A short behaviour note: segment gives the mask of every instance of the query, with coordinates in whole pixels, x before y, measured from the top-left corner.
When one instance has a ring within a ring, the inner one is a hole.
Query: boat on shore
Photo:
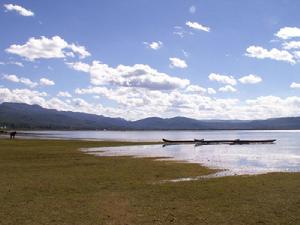
[[[175,143],[173,144],[178,143],[195,143],[195,140],[173,140],[163,139],[165,138],[161,139],[164,141],[162,142],[169,143]]]
[[[202,139],[186,140],[170,140],[162,138],[163,142],[167,144],[184,144],[193,143],[197,145],[210,145],[227,144],[231,145],[254,144],[272,144],[277,140],[275,139],[255,140],[242,140],[238,139],[230,140],[206,140]]]
[[[236,139],[238,140],[234,140],[234,142],[230,143],[231,145],[240,144],[272,144],[277,140],[275,139],[258,140],[244,140]]]

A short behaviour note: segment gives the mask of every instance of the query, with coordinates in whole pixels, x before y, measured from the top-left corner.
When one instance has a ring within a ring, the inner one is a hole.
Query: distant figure
[[[15,130],[14,132],[10,132],[10,139],[15,139],[15,137],[17,133]]]

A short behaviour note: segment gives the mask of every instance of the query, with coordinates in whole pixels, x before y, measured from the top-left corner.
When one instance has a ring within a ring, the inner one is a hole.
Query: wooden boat
[[[162,139],[164,143],[171,144],[190,143],[194,143],[197,145],[208,145],[227,144],[233,145],[240,144],[271,144],[275,142],[277,140],[275,139],[257,140],[242,140],[238,139],[232,140],[206,140],[202,139],[186,140],[174,140]]]
[[[163,140],[162,138],[163,142],[168,143],[175,143],[173,144],[178,143],[195,143],[195,141],[193,140],[172,140],[164,139],[163,137]]]
[[[239,144],[271,144],[275,142],[277,140],[275,139],[257,140],[242,140],[238,139],[232,140],[211,140],[195,139],[195,141],[197,144],[198,145],[207,145],[212,144],[210,145],[217,144],[228,144],[232,145]]]
[[[206,144],[229,144],[233,142],[233,140],[210,140],[198,139],[194,139],[196,143],[200,145],[201,144],[205,145]]]
[[[277,140],[275,139],[259,140],[243,140],[238,139],[234,140],[231,144],[230,142],[230,145],[243,144],[272,144]]]

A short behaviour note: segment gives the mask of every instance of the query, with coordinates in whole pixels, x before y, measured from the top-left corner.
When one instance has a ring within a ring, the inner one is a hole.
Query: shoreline
[[[204,179],[195,181],[158,183],[159,181],[168,180],[184,177],[192,177],[211,174],[212,170],[196,164],[180,162],[155,160],[148,158],[120,157],[97,157],[85,154],[78,149],[83,148],[143,144],[147,143],[73,141],[59,140],[47,140],[17,139],[12,141],[0,139],[0,160],[0,216],[3,224],[20,224],[24,223],[49,225],[56,224],[130,224],[134,225],[145,224],[244,224],[246,220],[248,224],[299,224],[300,218],[300,190],[299,185],[300,173],[276,173],[254,176],[243,176],[221,177],[217,179]]]

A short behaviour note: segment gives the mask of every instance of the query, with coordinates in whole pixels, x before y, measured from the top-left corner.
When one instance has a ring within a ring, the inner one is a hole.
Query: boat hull
[[[276,140],[276,139],[258,140],[242,140],[238,139],[232,140],[206,140],[202,139],[186,140],[174,140],[162,139],[164,143],[171,144],[179,144],[194,143],[198,145],[210,145],[227,144],[231,145],[254,144],[273,144]]]

